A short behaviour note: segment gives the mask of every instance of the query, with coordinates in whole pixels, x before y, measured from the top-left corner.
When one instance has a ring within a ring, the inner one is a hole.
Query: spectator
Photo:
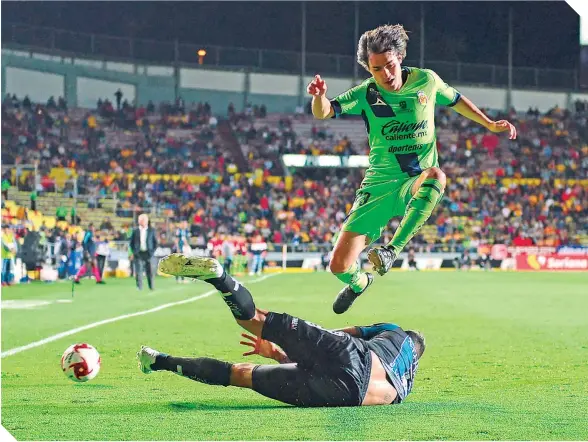
[[[63,206],[59,206],[56,210],[55,215],[58,221],[66,221],[66,219],[68,212],[67,208]]]
[[[116,100],[116,105],[117,111],[120,111],[121,109],[121,103],[123,95],[123,93],[120,88],[114,93]]]
[[[3,201],[8,199],[8,192],[11,187],[11,183],[10,179],[5,176],[2,180],[1,185],[1,189]]]
[[[12,229],[9,225],[2,225],[2,273],[1,282],[2,286],[6,286],[11,285],[13,276],[14,260],[16,256],[17,246],[16,238]]]
[[[36,210],[37,195],[38,196],[36,189],[33,189],[30,195],[30,207],[31,211],[36,212],[37,208]]]
[[[75,206],[72,206],[70,212],[71,225],[77,225],[80,223],[80,219],[77,214],[77,211]]]
[[[130,246],[133,256],[133,261],[135,265],[134,271],[136,280],[137,288],[142,291],[143,283],[143,278],[142,274],[144,269],[146,274],[149,289],[154,290],[153,272],[151,260],[157,247],[157,242],[154,229],[148,225],[150,220],[146,214],[141,214],[138,219],[139,227],[133,230],[130,240]]]
[[[100,229],[102,231],[109,231],[113,230],[113,226],[111,221],[109,217],[106,217],[102,223],[101,222]]]

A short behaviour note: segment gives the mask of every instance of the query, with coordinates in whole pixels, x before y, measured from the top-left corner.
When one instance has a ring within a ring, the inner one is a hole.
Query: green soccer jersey
[[[447,106],[454,106],[460,98],[459,92],[442,81],[440,77],[432,70],[403,67],[404,84],[399,92],[389,92],[379,87],[373,77],[338,96],[331,101],[336,117],[342,114],[361,115],[364,121],[368,135],[370,149],[369,158],[369,167],[365,174],[364,184],[371,184],[417,176],[425,169],[438,165],[438,160],[434,122],[434,111],[436,103]]]

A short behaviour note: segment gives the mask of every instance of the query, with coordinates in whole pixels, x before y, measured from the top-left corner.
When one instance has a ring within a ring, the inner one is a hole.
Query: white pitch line
[[[37,299],[33,300],[29,299],[17,300],[5,300],[1,301],[0,306],[1,309],[6,309],[19,310],[30,309],[50,305],[55,303],[60,304],[72,303],[75,298],[72,298],[70,293],[60,293],[52,296],[51,299]],[[189,287],[179,285],[175,287],[160,288],[144,293],[140,292],[140,296],[152,297],[162,294],[169,294],[169,293],[188,288]],[[54,296],[68,296],[68,298],[59,298],[53,299]],[[77,297],[81,297],[80,295],[76,295]]]
[[[107,319],[69,330],[32,343],[5,351],[0,354],[1,358],[14,355],[46,344],[77,333],[103,325],[119,321],[125,319],[152,313],[174,306],[190,303],[207,297],[218,292],[217,290],[212,290],[200,295],[180,301],[163,304],[151,309],[123,315]],[[281,273],[274,273],[247,282],[247,284],[257,283]]]

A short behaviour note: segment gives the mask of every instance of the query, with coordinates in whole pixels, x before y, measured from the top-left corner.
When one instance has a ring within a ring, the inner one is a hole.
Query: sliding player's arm
[[[397,329],[398,325],[390,323],[380,323],[367,326],[353,326],[335,330],[336,331],[348,333],[349,335],[367,340],[368,340],[382,332]]]
[[[516,139],[516,128],[509,122],[505,120],[494,121],[490,119],[471,101],[466,97],[462,95],[455,89],[447,84],[433,71],[429,71],[436,86],[436,103],[442,105],[451,107],[454,111],[467,118],[483,126],[489,130],[496,133],[505,132],[509,132],[509,139]]]
[[[275,344],[267,340],[251,335],[242,332],[242,337],[249,340],[251,342],[245,341],[240,341],[240,344],[248,347],[252,347],[253,349],[247,352],[243,353],[243,356],[248,356],[256,354],[266,358],[274,360],[281,364],[290,363],[292,362],[281,348]]]
[[[361,337],[359,327],[355,326],[349,326],[351,327],[347,327],[333,330],[335,332],[343,332],[348,334],[352,336],[353,337]]]

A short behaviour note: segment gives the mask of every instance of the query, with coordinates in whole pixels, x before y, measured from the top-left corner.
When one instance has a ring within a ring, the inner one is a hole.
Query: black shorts
[[[293,405],[305,407],[334,406],[358,406],[363,402],[368,386],[371,370],[371,353],[363,341],[352,337],[347,333],[329,331],[309,322],[289,315],[270,312],[267,316],[262,332],[262,338],[275,343],[283,349],[293,363],[277,365],[265,365],[256,367],[253,372],[253,389],[263,395]]]

